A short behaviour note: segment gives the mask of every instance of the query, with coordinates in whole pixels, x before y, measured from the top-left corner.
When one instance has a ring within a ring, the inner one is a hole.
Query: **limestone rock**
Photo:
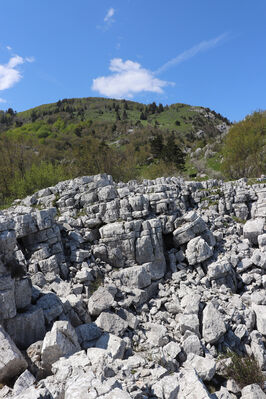
[[[194,237],[196,238],[190,240],[187,246],[186,255],[187,260],[190,265],[194,265],[197,263],[203,262],[205,260],[211,257],[213,253],[213,251],[212,250],[204,239],[200,237]]]
[[[243,228],[244,238],[248,238],[251,244],[254,245],[258,245],[258,236],[262,234],[264,229],[264,223],[265,223],[263,218],[258,218],[254,220],[250,220],[246,222]]]
[[[105,331],[113,334],[118,336],[123,334],[127,327],[128,327],[128,323],[116,314],[104,311],[100,315],[95,321],[96,325]]]
[[[0,349],[1,347],[0,356],[0,382],[4,382],[10,380],[15,377],[22,373],[27,367],[27,363],[23,356],[7,333],[4,330],[0,325]]]
[[[44,339],[42,349],[42,361],[45,367],[49,367],[62,356],[70,355],[80,350],[81,350],[76,333],[74,329],[69,322],[65,321],[59,321],[55,322],[51,331],[47,333]]]
[[[222,317],[221,313],[214,307],[212,303],[208,303],[204,309],[203,312],[203,331],[202,335],[205,341],[212,344],[215,343],[225,334],[226,330],[225,324]]]
[[[116,288],[112,287],[108,289],[108,287],[99,287],[92,295],[89,299],[88,306],[89,313],[94,316],[98,316],[102,311],[107,310],[115,303],[114,298],[114,296],[116,292]]]

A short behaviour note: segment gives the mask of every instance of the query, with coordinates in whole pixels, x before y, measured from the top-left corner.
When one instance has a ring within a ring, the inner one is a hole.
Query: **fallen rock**
[[[22,373],[27,367],[27,363],[21,353],[12,340],[0,325],[0,349],[1,347],[0,354],[0,383],[5,383],[5,381],[8,381]]]
[[[212,344],[217,342],[226,332],[226,327],[221,314],[213,305],[210,301],[206,306],[203,311],[203,320],[202,322],[203,326],[202,335],[205,342]]]
[[[42,360],[43,364],[46,368],[50,368],[52,364],[60,358],[60,357],[70,355],[76,352],[81,350],[76,333],[74,329],[69,322],[65,321],[59,321],[55,322],[51,331],[47,333],[44,339],[41,354],[42,352]]]

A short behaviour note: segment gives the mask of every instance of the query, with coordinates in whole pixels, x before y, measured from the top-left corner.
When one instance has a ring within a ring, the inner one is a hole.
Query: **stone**
[[[261,334],[266,336],[266,305],[260,305],[252,304],[252,307],[255,312],[256,316],[256,319],[257,329]]]
[[[263,218],[259,218],[252,220],[248,220],[243,227],[243,231],[244,237],[248,239],[252,245],[258,245],[258,236],[262,234],[263,234],[264,228],[264,223],[265,223]]]
[[[95,345],[96,341],[100,338],[103,333],[102,329],[99,328],[96,324],[92,322],[93,323],[83,324],[75,328],[78,338],[80,344],[83,349],[87,349],[93,345]]]
[[[15,281],[11,278],[10,274],[6,276],[2,276],[0,279],[0,320],[7,319],[14,317],[16,314],[15,292]]]
[[[147,267],[148,264],[145,265],[129,267],[115,273],[114,273],[113,277],[119,279],[123,285],[125,285],[129,287],[135,287],[141,289],[146,287],[150,285],[151,283],[151,276],[149,272],[149,267]]]
[[[217,342],[226,332],[226,327],[221,314],[213,305],[210,301],[206,306],[203,311],[203,319],[202,323],[203,325],[202,336],[205,341],[206,342],[212,344]]]
[[[16,306],[17,310],[21,310],[27,307],[31,303],[32,291],[32,284],[30,279],[26,277],[15,281],[15,298]]]
[[[10,337],[0,325],[0,349],[1,347],[0,354],[0,383],[4,383],[9,381],[23,372],[27,367],[27,363],[23,356]]]
[[[126,347],[126,342],[122,339],[112,334],[108,333],[104,333],[96,342],[95,347],[99,348],[104,349],[111,353],[113,359],[123,359],[124,354]]]
[[[215,393],[217,397],[217,399],[233,399],[233,397],[225,387],[221,387],[219,391]]]
[[[56,321],[53,325],[52,330],[46,334],[44,339],[41,354],[42,352],[42,361],[44,366],[48,368],[56,361],[63,356],[68,356],[76,352],[81,350],[76,332],[69,322],[65,321]]]
[[[180,386],[178,398],[177,396],[176,399],[182,398],[187,399],[204,399],[211,398],[211,397],[207,390],[205,386],[200,379],[194,369],[182,369],[180,373],[179,374],[179,388]]]
[[[48,293],[44,295],[37,301],[36,306],[42,308],[44,315],[46,323],[50,323],[62,314],[63,310],[63,307],[61,302],[59,298],[53,293]]]
[[[116,288],[112,287],[108,289],[108,287],[99,287],[92,295],[89,299],[88,306],[89,313],[93,316],[98,316],[102,311],[107,310],[114,305],[115,301],[114,300],[114,296],[116,293]]]
[[[254,384],[253,384],[245,386],[242,390],[241,393],[242,394],[241,399],[265,399],[266,397],[266,395],[259,386],[260,385]]]
[[[29,370],[25,370],[19,377],[16,381],[13,388],[13,391],[15,395],[18,395],[28,388],[34,384],[36,380]]]
[[[186,253],[186,257],[190,265],[194,265],[198,263],[200,263],[209,258],[212,256],[213,252],[211,248],[203,238],[199,237],[195,237],[188,242]]]
[[[199,329],[199,320],[197,315],[195,314],[182,314],[179,318],[179,322],[180,330],[182,334],[185,334],[186,331],[190,331],[198,336],[200,336]]]
[[[157,398],[172,399],[178,399],[179,397],[178,392],[179,394],[179,387],[178,374],[174,373],[174,374],[167,376],[166,376],[162,378],[152,386],[152,392]]]
[[[207,227],[205,223],[201,217],[197,217],[194,212],[193,220],[187,223],[185,223],[180,227],[174,230],[173,235],[175,244],[177,248],[181,245],[186,243],[188,242],[195,237],[206,230],[207,230]]]
[[[185,339],[182,345],[182,347],[186,355],[190,354],[188,353],[193,353],[199,356],[202,356],[203,354],[203,349],[200,341],[198,336],[194,334],[192,334]]]
[[[166,327],[162,326],[163,325],[152,323],[150,323],[146,326],[151,330],[147,332],[147,337],[149,345],[153,347],[156,346],[163,346],[167,344],[169,340],[167,336],[167,331]]]
[[[24,349],[28,348],[31,344],[39,340],[43,339],[46,333],[45,322],[44,316],[42,308],[39,308],[33,305],[31,305],[26,312],[22,313],[18,313],[14,318],[10,319],[5,322],[5,326],[6,330],[11,337],[19,348]]]
[[[214,359],[206,357],[202,357],[192,353],[191,353],[187,355],[187,360],[183,365],[183,367],[188,368],[192,367],[196,371],[198,376],[204,381],[208,381],[212,380],[216,370],[216,365]]]
[[[123,335],[124,331],[128,328],[128,323],[120,317],[114,313],[103,311],[100,315],[96,320],[95,322],[97,326],[105,331],[113,334],[119,336]]]

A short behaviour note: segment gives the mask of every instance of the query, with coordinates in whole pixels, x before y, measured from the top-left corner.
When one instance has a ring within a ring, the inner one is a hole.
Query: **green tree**
[[[222,168],[226,176],[230,178],[249,177],[255,177],[266,173],[266,112],[254,112],[253,114],[247,117],[242,121],[232,126],[224,141],[223,154],[224,158]]]

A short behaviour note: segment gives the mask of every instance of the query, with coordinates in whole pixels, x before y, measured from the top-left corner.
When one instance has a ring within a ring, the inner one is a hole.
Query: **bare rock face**
[[[21,399],[83,398],[98,399],[138,399],[142,398],[175,399],[204,399],[213,397],[230,399],[241,396],[241,389],[227,375],[226,367],[230,365],[231,359],[218,359],[224,347],[240,354],[253,355],[262,371],[266,370],[265,331],[266,248],[265,219],[266,181],[262,180],[250,187],[244,178],[234,183],[212,180],[201,182],[187,181],[174,177],[115,184],[110,176],[104,175],[86,176],[59,183],[13,204],[11,208],[0,212],[0,382],[12,378],[12,387],[5,386],[0,392],[1,397]],[[266,397],[257,385],[252,384],[242,389],[242,398],[249,399]],[[211,396],[208,386],[217,386],[215,394]],[[25,350],[28,366],[22,355],[18,349]],[[247,222],[243,225],[239,218]]]
[[[15,377],[22,373],[27,367],[27,363],[23,356],[7,333],[4,330],[0,325],[0,349],[1,347],[0,354],[0,383],[10,380]]]

